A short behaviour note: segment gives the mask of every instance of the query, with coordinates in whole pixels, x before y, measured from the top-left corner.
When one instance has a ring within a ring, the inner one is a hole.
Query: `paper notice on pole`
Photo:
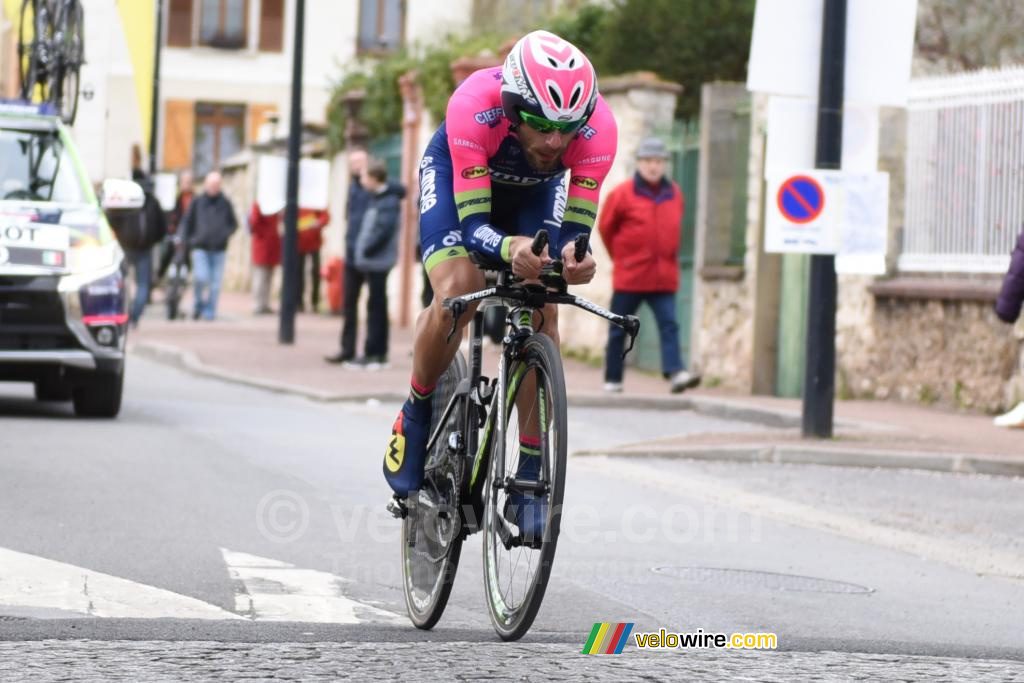
[[[844,82],[844,101],[889,106],[905,106],[910,76],[918,0],[857,0],[848,3]],[[816,98],[818,94],[824,0],[757,0],[749,61],[747,86],[749,90],[791,96]]]
[[[768,107],[767,142],[764,169],[765,178],[775,177],[793,168],[813,168],[815,163],[815,149],[817,118],[816,101],[812,99],[771,96]],[[844,106],[843,125],[842,170],[857,172],[874,172],[878,165],[879,123],[878,108],[870,105],[849,105]]]
[[[847,259],[850,268],[876,268],[880,256],[883,263],[887,242],[888,195],[889,179],[887,173],[853,173],[841,171],[805,170],[778,174],[767,181],[765,251],[772,253],[836,254]]]
[[[844,219],[841,226],[841,248],[836,260],[836,272],[850,274],[884,274],[888,237],[888,215],[889,177],[887,173],[846,173],[844,181]]]
[[[286,202],[287,168],[287,159],[279,156],[264,155],[260,157],[257,172],[257,200],[261,213],[268,215],[283,210]],[[299,167],[299,183],[298,208],[322,210],[327,208],[330,182],[330,165],[328,161],[320,159],[301,159]]]

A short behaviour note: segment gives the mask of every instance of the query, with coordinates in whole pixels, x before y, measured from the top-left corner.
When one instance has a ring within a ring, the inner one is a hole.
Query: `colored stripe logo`
[[[595,623],[588,639],[582,651],[583,654],[620,654],[635,623]]]

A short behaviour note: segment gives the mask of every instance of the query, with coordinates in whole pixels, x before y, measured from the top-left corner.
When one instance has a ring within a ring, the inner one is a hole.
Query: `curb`
[[[998,476],[1024,477],[1024,460],[995,454],[939,454],[914,451],[899,451],[875,449],[855,449],[790,445],[754,444],[738,446],[734,445],[671,449],[625,450],[621,449],[577,451],[573,456],[588,457],[648,458],[674,458],[707,461],[780,464],[810,464],[845,467],[908,469],[962,474],[971,473]]]
[[[670,411],[691,411],[707,416],[756,424],[767,427],[785,428],[800,427],[801,417],[797,413],[775,411],[753,406],[700,397],[672,396],[632,396],[581,393],[568,395],[569,406],[599,408],[621,408]],[[319,402],[364,402],[368,400],[378,400],[384,402],[403,402],[407,396],[406,392],[379,391],[362,394],[346,394],[324,391],[228,371],[206,364],[194,353],[166,343],[151,341],[143,341],[130,344],[129,350],[137,355],[178,368],[197,375],[280,393],[302,396]],[[854,423],[836,422],[837,426],[852,426]]]
[[[364,394],[341,394],[313,389],[306,387],[259,378],[239,373],[234,373],[203,363],[195,353],[164,343],[147,341],[132,344],[129,348],[130,352],[153,361],[181,369],[197,376],[217,379],[232,383],[261,389],[273,392],[299,396],[319,402],[365,402],[369,400],[390,401],[403,401],[406,397],[406,393],[392,392],[376,392]]]

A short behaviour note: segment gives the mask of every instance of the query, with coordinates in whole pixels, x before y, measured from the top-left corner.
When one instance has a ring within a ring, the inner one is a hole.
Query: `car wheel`
[[[68,382],[64,381],[57,377],[52,377],[41,380],[37,380],[34,384],[35,390],[35,397],[37,401],[66,401],[72,399],[72,389]]]
[[[121,403],[124,373],[123,369],[117,373],[97,373],[73,389],[72,394],[73,405],[76,415],[83,417],[103,417],[112,418],[118,415]]]

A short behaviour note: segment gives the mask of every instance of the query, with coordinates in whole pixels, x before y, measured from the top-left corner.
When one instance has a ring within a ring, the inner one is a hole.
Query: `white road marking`
[[[255,621],[292,621],[352,624],[374,621],[405,621],[403,616],[343,596],[343,585],[350,580],[330,573],[300,568],[287,563],[222,548],[222,554],[231,577],[244,583],[245,591],[236,594],[236,611]]]
[[[96,617],[209,619],[238,619],[242,617],[200,600],[88,569],[6,549],[0,547],[0,612],[6,607],[15,607],[20,609],[61,610]]]
[[[762,515],[796,526],[832,533],[856,540],[894,549],[962,568],[978,574],[993,575],[1017,579],[1024,578],[1024,557],[998,551],[984,545],[961,541],[950,541],[914,532],[902,530],[781,498],[749,491],[716,478],[689,471],[684,476],[642,463],[621,458],[587,457],[587,468],[619,480],[623,479],[665,490],[676,495],[691,497],[713,504]]]

